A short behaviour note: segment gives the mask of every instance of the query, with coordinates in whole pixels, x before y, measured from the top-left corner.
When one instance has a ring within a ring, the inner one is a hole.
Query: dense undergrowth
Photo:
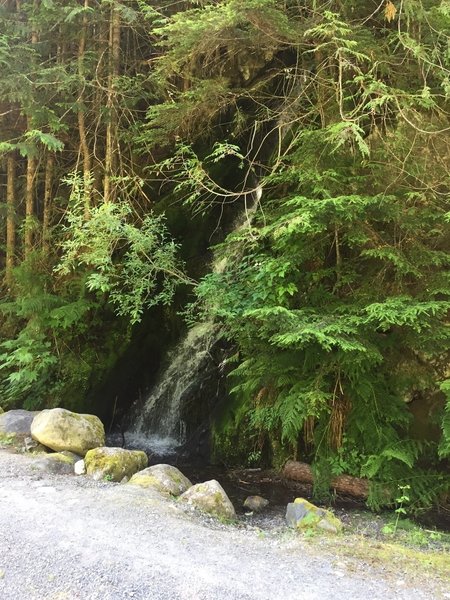
[[[113,368],[147,307],[171,303],[178,283],[197,290],[190,317],[217,319],[233,347],[230,399],[214,429],[215,457],[226,462],[279,463],[290,456],[314,463],[318,495],[331,476],[346,473],[371,479],[371,506],[394,503],[400,486],[409,485],[411,511],[444,500],[449,488],[450,422],[449,367],[449,172],[450,4],[445,0],[367,2],[315,0],[235,0],[171,3],[167,2],[30,0],[4,3],[1,9],[0,76],[4,282],[1,310],[0,404],[5,407],[85,406],[88,395]],[[178,246],[187,240],[173,240],[158,205],[162,197],[173,206],[185,204],[198,216],[231,211],[244,213],[247,222],[215,248],[219,265],[197,285],[184,273]],[[419,435],[414,412],[427,422],[427,435]]]

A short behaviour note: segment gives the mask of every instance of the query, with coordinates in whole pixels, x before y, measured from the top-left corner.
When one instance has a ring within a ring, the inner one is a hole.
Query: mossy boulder
[[[342,522],[329,511],[318,507],[303,498],[296,498],[294,503],[288,503],[286,514],[286,521],[289,527],[302,530],[311,529],[321,530],[331,533],[338,533],[342,530],[343,526]]]
[[[65,409],[58,408],[41,411],[34,419],[31,426],[31,434],[33,438],[45,446],[57,452],[65,450],[73,452],[83,457],[89,449],[104,446],[105,440],[105,434],[103,425],[99,418],[93,415],[75,413]]]
[[[147,468],[134,474],[129,481],[129,485],[135,485],[144,488],[151,488],[163,494],[178,496],[182,494],[193,485],[176,467],[166,464],[158,464]]]
[[[97,480],[102,479],[118,482],[130,477],[147,466],[148,462],[147,455],[142,451],[132,451],[121,448],[100,447],[88,451],[84,460],[87,474]]]
[[[70,452],[64,451],[60,453],[53,453],[42,456],[36,459],[32,466],[33,470],[37,470],[48,473],[55,474],[73,474],[74,470],[73,466],[80,458],[80,457]]]
[[[4,411],[2,407],[0,405],[0,415],[4,413]]]
[[[192,506],[219,519],[235,519],[236,515],[234,507],[221,485],[215,480],[211,480],[206,482],[194,485],[181,495],[179,499]]]

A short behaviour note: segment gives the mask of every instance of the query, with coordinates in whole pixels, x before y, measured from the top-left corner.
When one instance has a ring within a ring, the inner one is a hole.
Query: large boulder
[[[134,474],[129,481],[129,485],[135,485],[144,488],[151,488],[163,494],[178,496],[183,493],[193,485],[176,467],[165,464],[158,464],[147,468]]]
[[[45,446],[57,452],[64,450],[70,451],[82,456],[84,456],[88,450],[104,445],[105,441],[105,434],[103,425],[99,418],[93,415],[81,414],[75,413],[65,409],[58,408],[41,411],[34,419],[31,426],[31,434],[33,438]]]
[[[296,498],[294,502],[288,504],[286,512],[286,521],[289,527],[303,530],[310,529],[316,529],[325,531],[331,533],[338,533],[342,530],[343,526],[342,522],[329,511],[318,507],[303,498]]]
[[[34,461],[32,466],[33,470],[41,471],[46,473],[57,474],[73,474],[74,470],[74,465],[80,458],[80,457],[70,452],[64,451],[60,453],[54,453],[39,457]]]
[[[184,501],[200,510],[220,519],[235,519],[236,515],[234,507],[221,485],[215,479],[192,486],[180,496],[180,500]]]
[[[88,451],[84,460],[87,474],[97,480],[104,479],[111,481],[119,482],[126,478],[130,477],[137,472],[145,468],[148,463],[147,455],[142,451],[132,451],[121,448],[100,447]]]
[[[39,413],[34,411],[20,410],[11,410],[0,414],[0,444],[2,441],[9,443],[23,442],[23,440],[31,435],[31,426],[34,419]]]

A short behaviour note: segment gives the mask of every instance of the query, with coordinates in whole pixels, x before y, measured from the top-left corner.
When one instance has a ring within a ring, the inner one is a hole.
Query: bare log
[[[333,490],[337,493],[363,499],[368,498],[369,486],[368,480],[345,475],[341,475],[332,479],[330,485]],[[283,471],[283,476],[289,479],[309,484],[314,484],[314,476],[310,466],[308,464],[290,460],[285,464]]]

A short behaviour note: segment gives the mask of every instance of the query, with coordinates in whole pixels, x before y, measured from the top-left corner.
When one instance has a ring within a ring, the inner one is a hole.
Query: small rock
[[[183,493],[193,485],[176,467],[165,464],[159,464],[147,468],[135,474],[131,477],[130,484],[146,488],[152,488],[163,494],[178,496]]]
[[[215,480],[211,480],[206,482],[194,485],[181,495],[180,499],[204,512],[218,518],[231,519],[236,519],[236,514],[233,505],[220,484]]]
[[[35,453],[33,454],[42,453],[47,453],[48,449],[44,446],[35,440],[31,437],[24,437],[24,444],[21,450],[26,453]]]
[[[289,527],[300,529],[320,529],[332,533],[337,533],[341,531],[343,527],[342,522],[329,511],[320,508],[302,498],[297,498],[294,502],[288,504],[286,512],[286,521]]]
[[[47,454],[44,456],[37,458],[33,465],[33,469],[53,474],[73,474],[74,466],[75,461],[79,459],[79,457],[70,453],[57,453]]]
[[[129,477],[147,466],[148,462],[147,455],[142,451],[133,451],[120,448],[99,447],[88,451],[85,457],[85,462],[87,474],[92,476],[95,480],[105,479],[112,481],[118,482],[122,481],[125,476]]]
[[[266,508],[269,504],[269,500],[257,495],[253,496],[248,496],[244,502],[243,507],[248,509],[253,512],[259,512]]]
[[[81,459],[74,464],[74,473],[77,475],[84,475],[86,474],[86,470],[85,461],[82,459]]]

